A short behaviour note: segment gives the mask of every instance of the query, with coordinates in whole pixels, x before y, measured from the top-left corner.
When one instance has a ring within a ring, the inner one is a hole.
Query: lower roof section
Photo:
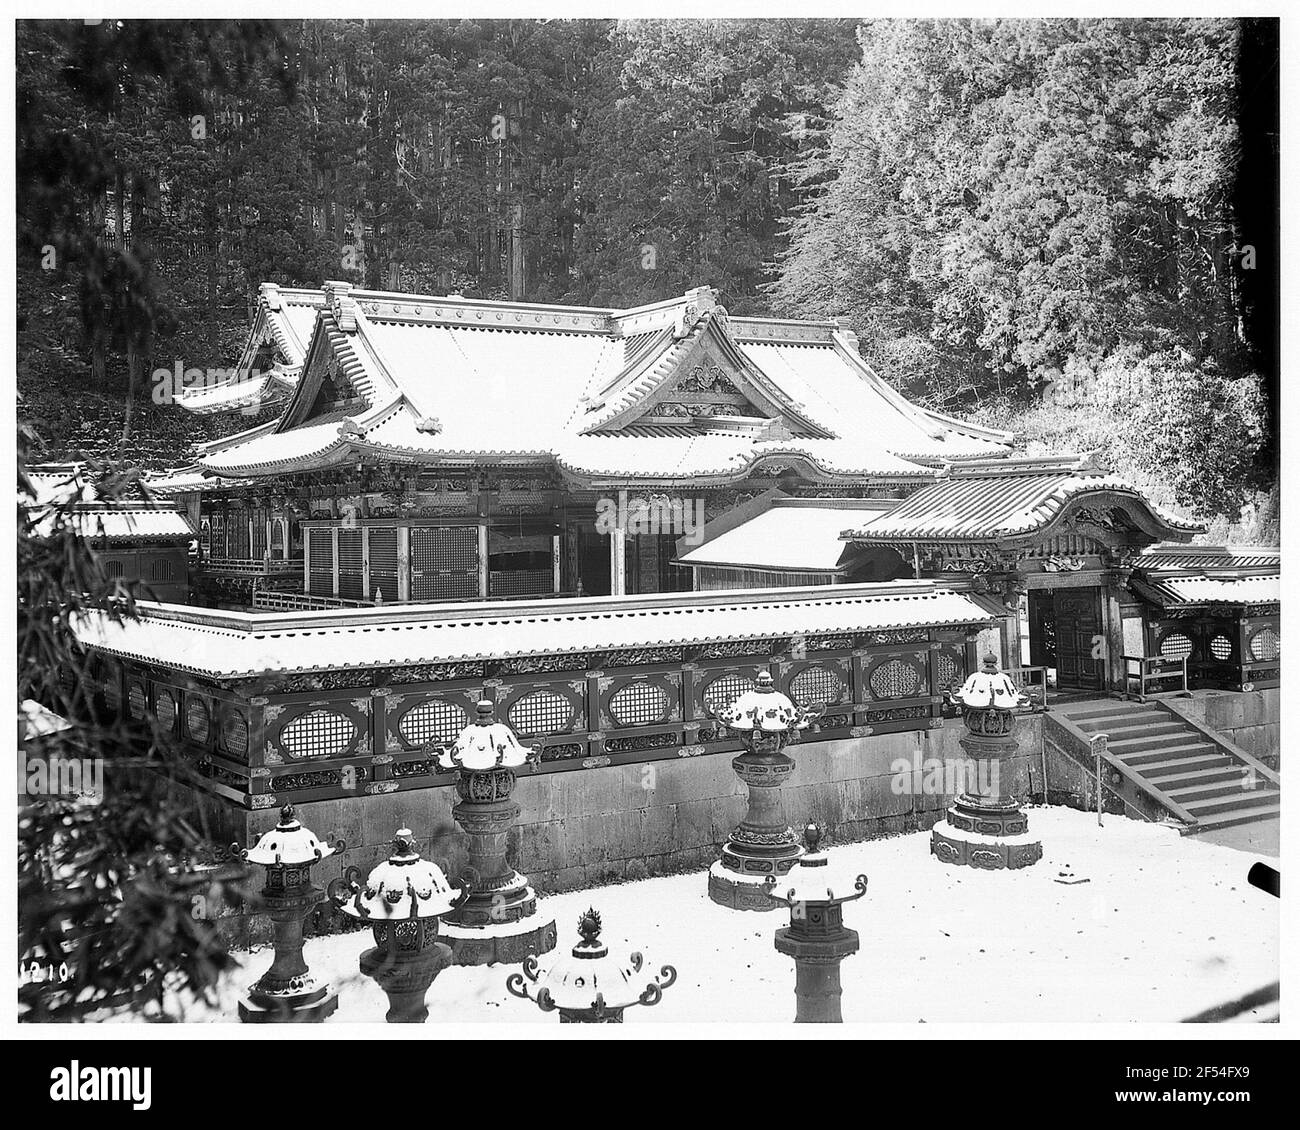
[[[1135,575],[1130,582],[1132,589],[1149,602],[1165,608],[1188,608],[1216,606],[1234,606],[1244,608],[1261,608],[1279,605],[1281,598],[1281,577],[1276,573],[1269,575],[1224,576],[1152,575]]]
[[[855,550],[840,537],[845,529],[890,509],[898,504],[896,500],[872,499],[821,499],[783,498],[774,500],[771,508],[682,554],[676,564],[691,567],[705,566],[754,569],[768,571],[843,573],[847,557]]]
[[[915,492],[894,509],[844,532],[846,539],[866,544],[973,542],[996,544],[1040,536],[1060,521],[1068,508],[1119,505],[1125,509],[1126,521],[1144,530],[1149,539],[1187,540],[1205,527],[1160,509],[1125,480],[1098,467],[1088,456],[1057,456],[950,464],[933,483]]]
[[[786,637],[803,634],[858,633],[935,626],[983,626],[999,617],[998,605],[962,586],[912,580],[872,584],[520,602],[391,606],[381,608],[283,614],[242,613],[138,602],[138,619],[116,621],[97,611],[74,618],[73,628],[81,643],[113,655],[210,678],[236,678],[326,670],[341,670]]]

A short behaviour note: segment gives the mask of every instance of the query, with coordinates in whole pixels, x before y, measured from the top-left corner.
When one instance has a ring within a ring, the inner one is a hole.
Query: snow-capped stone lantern
[[[458,965],[520,962],[526,955],[550,952],[556,945],[556,921],[537,914],[537,897],[526,878],[507,861],[507,836],[521,809],[511,798],[516,782],[516,770],[526,764],[536,765],[540,750],[523,746],[507,724],[493,720],[493,703],[482,699],[477,705],[477,719],[464,728],[453,745],[440,753],[436,761],[443,770],[456,770],[459,801],[452,807],[452,816],[465,833],[472,892],[466,902],[446,917],[442,930]]]
[[[796,965],[796,1023],[842,1023],[840,965],[844,958],[858,952],[859,934],[843,925],[843,903],[863,897],[868,881],[864,874],[851,875],[832,868],[826,853],[817,851],[822,829],[810,822],[804,830],[806,851],[782,881],[770,876],[767,885],[768,898],[790,909],[790,924],[776,931],[774,944],[777,951],[794,958]]]
[[[730,706],[717,711],[712,716],[745,744],[745,751],[732,759],[732,767],[748,790],[748,812],[723,844],[721,857],[709,870],[709,895],[713,901],[735,909],[765,911],[776,908],[765,892],[767,878],[781,879],[795,864],[802,852],[793,830],[786,824],[780,790],[796,762],[782,751],[823,711],[824,707],[800,708],[776,688],[771,674],[765,670],[757,676],[755,687],[742,693]]]
[[[266,875],[259,902],[273,924],[275,958],[268,971],[238,1000],[238,1014],[242,1022],[321,1022],[337,1009],[337,994],[326,981],[318,983],[311,975],[303,955],[303,930],[306,917],[325,897],[325,891],[311,882],[311,866],[344,847],[323,843],[297,819],[292,805],[283,806],[277,826],[261,836],[255,846],[245,850],[235,843],[230,850],[244,860],[265,867]]]
[[[511,995],[534,1001],[544,1012],[558,1011],[561,1023],[622,1023],[624,1010],[636,1004],[656,1005],[664,991],[675,982],[677,974],[671,965],[663,965],[656,976],[650,977],[642,953],[633,952],[623,957],[612,956],[600,936],[602,926],[600,913],[590,908],[579,920],[580,941],[572,950],[570,956],[557,959],[545,973],[540,972],[537,955],[530,954],[523,962],[523,972],[509,975],[506,986]],[[535,996],[529,993],[529,983],[536,985]]]
[[[982,669],[971,674],[960,689],[949,696],[962,710],[966,731],[959,743],[970,759],[964,789],[947,811],[946,818],[932,828],[931,851],[942,862],[984,869],[1020,868],[1032,865],[1042,857],[1042,844],[1029,835],[1028,818],[1012,791],[1010,763],[1017,750],[1017,712],[1031,702],[1006,672],[1000,671],[996,655],[986,654]]]
[[[467,892],[452,887],[440,867],[419,857],[411,830],[403,828],[395,834],[391,855],[372,870],[363,885],[356,888],[353,898],[342,907],[343,912],[370,925],[376,945],[360,954],[359,971],[375,980],[387,995],[390,1006],[385,1017],[389,1023],[423,1023],[427,1018],[426,994],[437,974],[452,963],[452,948],[438,940],[439,918],[462,903]]]

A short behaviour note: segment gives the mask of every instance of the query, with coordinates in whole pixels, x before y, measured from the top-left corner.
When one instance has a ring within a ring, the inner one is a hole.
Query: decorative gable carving
[[[831,434],[807,418],[800,409],[739,350],[726,331],[727,314],[719,305],[696,317],[687,303],[682,320],[689,328],[684,338],[663,343],[659,357],[646,366],[644,357],[626,379],[611,387],[604,398],[588,407],[589,432],[616,432],[631,425],[693,424],[714,430],[711,420],[724,427],[762,430],[765,439],[781,436],[823,436]]]

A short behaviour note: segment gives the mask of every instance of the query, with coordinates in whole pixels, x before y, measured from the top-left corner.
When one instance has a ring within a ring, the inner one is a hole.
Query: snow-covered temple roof
[[[924,626],[983,626],[999,616],[998,607],[961,586],[909,580],[875,584],[574,599],[563,602],[457,603],[278,614],[232,612],[138,602],[139,618],[117,620],[93,610],[74,619],[74,630],[81,643],[119,657],[145,661],[212,678],[234,678],[283,673],[383,667],[786,637],[794,635],[878,631]]]
[[[282,288],[270,283],[260,287],[257,310],[247,344],[232,374],[226,379],[192,386],[181,392],[176,401],[186,410],[203,415],[253,409],[287,400],[296,386],[319,312],[324,302],[324,291]]]
[[[27,475],[30,488],[19,491],[19,505],[30,524],[31,534],[47,538],[63,527],[78,536],[102,544],[125,544],[151,542],[184,542],[198,536],[198,532],[186,513],[171,502],[148,499],[114,500],[100,498],[94,483],[87,478],[81,464],[45,464],[31,468]]]
[[[1122,504],[1127,518],[1152,538],[1185,539],[1204,529],[1200,524],[1177,517],[1154,505],[1128,481],[1101,468],[1085,456],[1065,456],[969,462],[947,466],[933,483],[915,492],[894,509],[844,531],[844,539],[866,544],[895,544],[907,542],[978,542],[999,544],[1014,539],[1041,536],[1063,517],[1068,506],[1077,511],[1090,500]]]
[[[367,457],[414,464],[549,463],[588,485],[647,483],[706,485],[740,480],[756,467],[796,466],[812,479],[868,478],[913,483],[927,481],[945,461],[999,457],[1008,453],[1009,434],[956,421],[909,403],[862,360],[852,335],[837,322],[729,318],[709,288],[699,288],[675,299],[629,310],[535,305],[354,290],[344,283],[328,283],[321,292],[268,290],[243,363],[258,352],[256,343],[293,335],[305,342],[301,356],[283,349],[276,379],[284,383],[295,364],[302,373],[281,418],[202,447],[196,471],[235,480],[317,469]]]
[[[1234,547],[1161,544],[1150,548],[1137,559],[1130,583],[1135,592],[1149,602],[1162,608],[1183,610],[1214,606],[1237,607],[1257,610],[1279,605],[1281,593],[1281,551],[1275,547]]]

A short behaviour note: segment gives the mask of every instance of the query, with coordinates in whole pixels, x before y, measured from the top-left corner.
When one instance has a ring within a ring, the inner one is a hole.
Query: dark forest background
[[[151,403],[150,374],[157,368],[226,368],[238,354],[259,282],[317,286],[327,278],[378,288],[597,305],[637,305],[710,283],[733,313],[850,317],[869,362],[907,394],[946,412],[1017,430],[1025,450],[1096,449],[1164,503],[1211,519],[1210,540],[1277,540],[1278,200],[1277,24],[1268,20],[854,21],[850,20],[480,21],[19,22],[17,35],[18,385],[39,458],[105,457],[153,467],[179,464],[217,426]]]

